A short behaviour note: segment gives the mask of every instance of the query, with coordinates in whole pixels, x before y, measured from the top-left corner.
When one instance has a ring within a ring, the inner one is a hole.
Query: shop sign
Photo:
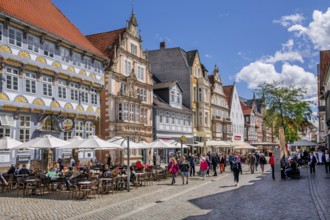
[[[241,136],[236,136],[238,135],[234,136],[234,139],[237,140],[241,140]]]
[[[72,129],[74,124],[73,120],[68,118],[67,119],[63,119],[62,124],[62,126],[63,130],[67,131]]]

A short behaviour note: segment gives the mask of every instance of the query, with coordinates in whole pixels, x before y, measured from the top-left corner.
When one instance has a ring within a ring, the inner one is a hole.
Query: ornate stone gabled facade
[[[213,74],[208,76],[211,86],[211,112],[212,134],[212,140],[222,140],[226,141],[228,140],[232,140],[231,122],[229,114],[230,111],[226,97],[224,93],[222,85],[221,78],[219,74],[219,70],[217,66],[215,66]]]
[[[110,64],[108,68],[109,72],[105,76],[105,86],[102,92],[101,101],[102,110],[101,113],[101,138],[108,139],[117,136],[130,137],[132,141],[139,142],[141,141],[152,142],[152,114],[153,92],[153,86],[152,75],[149,70],[149,62],[142,48],[142,39],[137,29],[138,25],[134,12],[132,12],[131,17],[125,28],[108,32],[100,33],[87,36],[90,41],[94,45],[110,59]],[[136,156],[136,159],[141,157],[139,150],[131,152]]]

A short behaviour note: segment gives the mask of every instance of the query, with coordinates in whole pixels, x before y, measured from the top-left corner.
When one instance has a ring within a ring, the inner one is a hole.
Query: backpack
[[[233,162],[232,165],[232,169],[234,170],[238,170],[239,168],[238,162]]]

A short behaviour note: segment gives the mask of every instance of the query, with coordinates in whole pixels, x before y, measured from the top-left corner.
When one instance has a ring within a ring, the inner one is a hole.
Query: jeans
[[[237,169],[233,169],[234,181],[236,183],[240,182],[239,181],[239,175],[240,171]]]
[[[186,176],[187,181],[186,179],[186,184],[188,184],[188,171],[186,172],[181,172],[182,180],[182,184],[184,184],[184,180]]]
[[[313,172],[315,175],[315,163],[311,163],[310,166],[310,171],[311,175]]]
[[[205,178],[205,177],[207,170],[200,170],[201,175],[203,178],[204,180]]]
[[[175,182],[176,173],[171,173],[172,177],[172,184],[171,182],[172,185],[176,183]]]
[[[216,172],[217,166],[217,164],[213,164],[214,177],[215,176],[217,176],[217,170]]]
[[[195,165],[191,165],[190,174],[191,177],[192,175],[195,176]]]
[[[263,174],[264,171],[264,164],[260,164],[261,170]]]
[[[272,173],[272,177],[274,181],[275,179],[274,170],[274,166],[271,166]]]
[[[250,168],[251,174],[254,174],[254,169],[255,165],[254,164],[250,164]]]

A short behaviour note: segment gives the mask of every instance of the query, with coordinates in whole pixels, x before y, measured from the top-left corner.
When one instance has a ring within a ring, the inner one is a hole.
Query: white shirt
[[[330,162],[329,154],[325,154],[325,160],[326,162]]]

